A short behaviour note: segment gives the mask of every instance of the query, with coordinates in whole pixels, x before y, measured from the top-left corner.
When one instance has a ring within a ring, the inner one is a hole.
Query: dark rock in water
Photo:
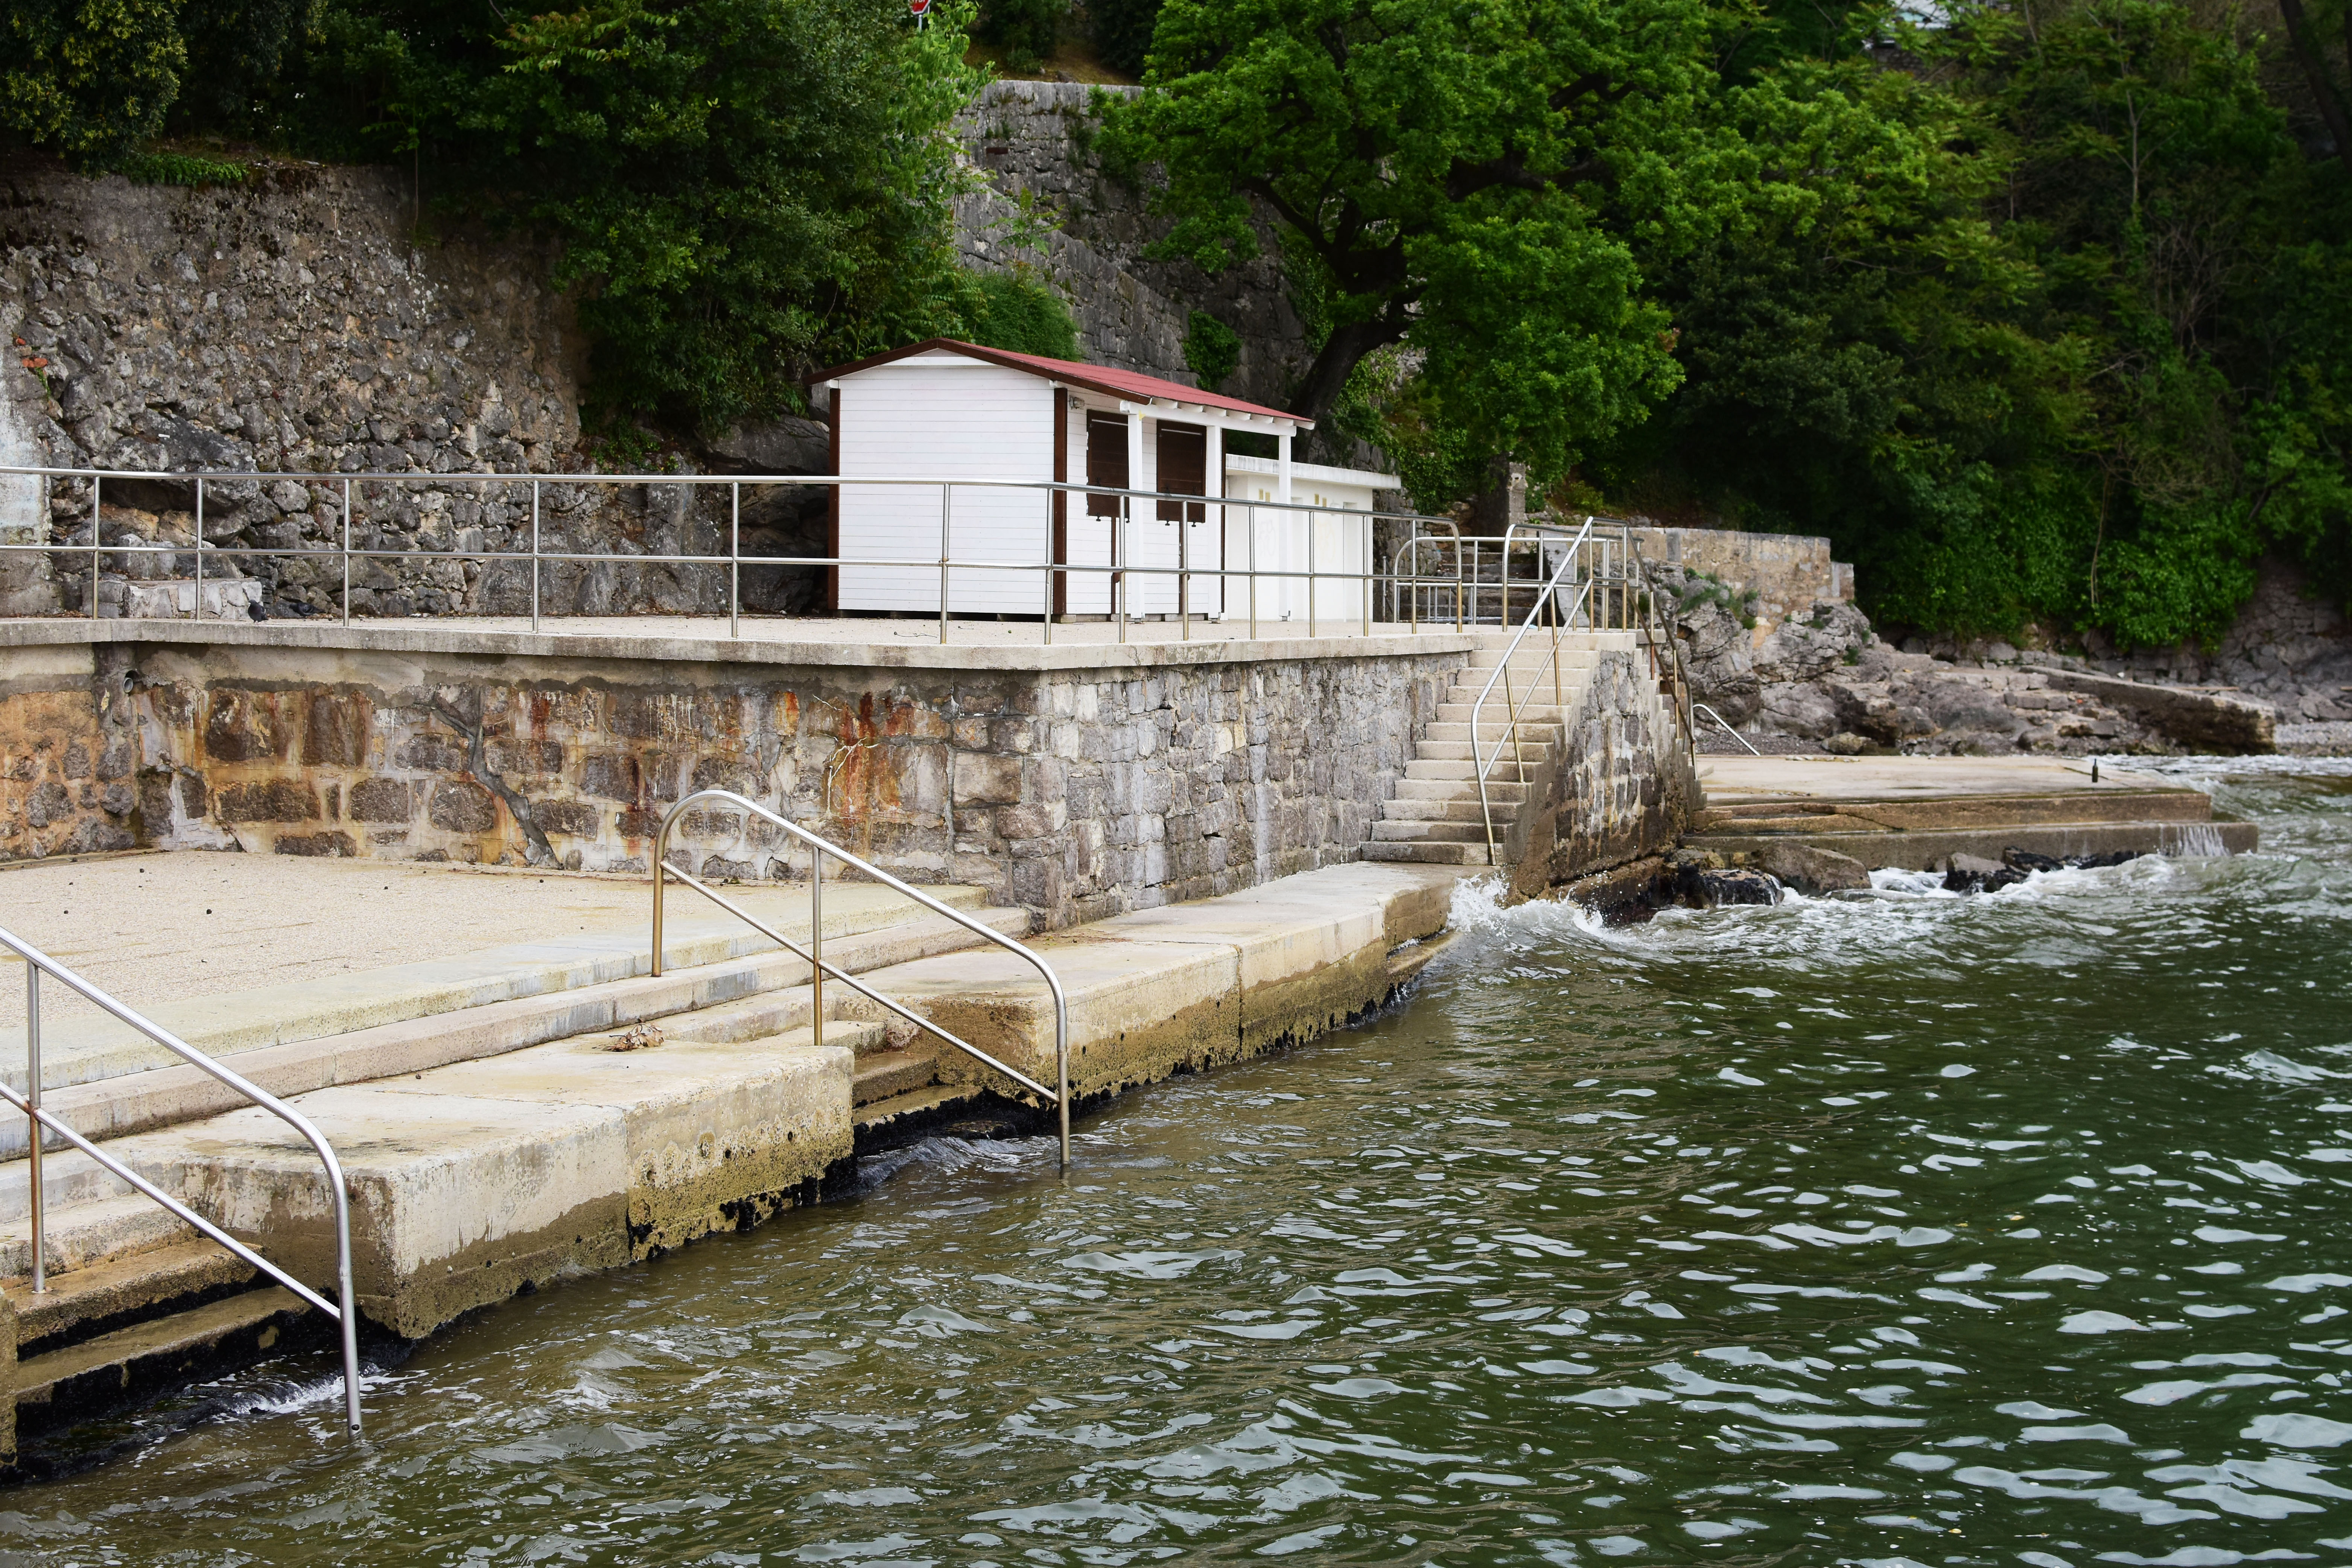
[[[1679,875],[1677,891],[1683,902],[1696,908],[1711,908],[1726,905],[1774,905],[1782,900],[1782,885],[1768,873],[1748,869],[1685,869]]]
[[[2027,874],[2002,863],[1964,854],[1955,854],[1947,859],[1943,886],[1945,890],[1962,894],[1996,891],[2026,880]]]
[[[2139,858],[2139,851],[2125,850],[2093,856],[2057,858],[2010,846],[1999,862],[1966,855],[1955,855],[1947,859],[1944,887],[1948,891],[1966,893],[1994,891],[2021,882],[2033,873],[2068,869],[2096,868],[2115,866]]]
[[[1809,894],[1866,889],[1871,885],[1867,868],[1859,861],[1848,856],[1800,842],[1785,841],[1768,844],[1755,858],[1761,868],[1784,885]]]

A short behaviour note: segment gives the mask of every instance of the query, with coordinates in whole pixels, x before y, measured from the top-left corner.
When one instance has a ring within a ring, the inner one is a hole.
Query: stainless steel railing
[[[1589,516],[1560,550],[1559,565],[1540,583],[1536,600],[1473,704],[1470,724],[1471,752],[1490,867],[1499,865],[1488,779],[1507,739],[1521,784],[1525,783],[1524,757],[1519,743],[1521,715],[1547,668],[1550,672],[1556,707],[1560,701],[1559,658],[1562,629],[1587,610],[1598,577],[1587,575],[1577,580],[1576,600],[1563,613],[1559,603],[1559,587],[1583,566],[1583,552],[1592,541],[1594,520]],[[1510,679],[1512,661],[1529,633],[1544,620],[1549,611],[1551,635],[1548,652],[1525,696],[1513,700]],[[1570,534],[1565,526],[1543,523],[1519,523],[1507,529],[1502,547],[1504,603],[1507,607],[1510,584],[1507,566],[1513,543],[1523,542],[1537,549],[1538,563],[1552,537]],[[1486,706],[1499,680],[1504,686],[1505,727],[1492,757],[1481,757],[1480,738]]]
[[[343,1173],[331,1145],[313,1123],[289,1106],[121,1003],[24,940],[0,929],[0,942],[26,963],[27,1077],[24,1094],[0,1080],[0,1097],[29,1117],[28,1196],[32,1235],[32,1288],[37,1294],[47,1291],[45,1194],[42,1183],[43,1128],[55,1133],[121,1179],[339,1323],[343,1363],[345,1415],[350,1432],[356,1436],[362,1429],[355,1296],[352,1273],[349,1206]],[[42,1108],[40,980],[45,973],[288,1123],[310,1143],[323,1163],[335,1216],[339,1306],[165,1192]]]
[[[1714,709],[1705,703],[1693,703],[1695,713],[1704,714],[1717,726],[1738,742],[1752,755],[1761,755],[1760,752],[1748,740],[1731,725]]]
[[[530,569],[530,623],[540,630],[546,569],[567,563],[726,568],[729,636],[740,636],[743,568],[919,567],[940,573],[940,638],[947,641],[956,574],[1034,574],[1040,579],[1041,641],[1053,642],[1058,586],[1088,575],[1108,579],[1108,613],[1125,642],[1129,620],[1161,611],[1135,609],[1139,579],[1175,577],[1177,591],[1167,614],[1189,640],[1193,619],[1246,619],[1253,639],[1259,632],[1261,581],[1304,583],[1307,629],[1315,636],[1328,618],[1321,603],[1331,584],[1351,584],[1357,631],[1370,636],[1380,587],[1454,588],[1460,619],[1459,529],[1454,521],[1414,513],[1100,487],[1058,481],[885,476],[285,472],[196,473],[0,465],[0,474],[44,481],[31,541],[0,541],[0,552],[87,560],[89,617],[100,616],[100,584],[108,557],[189,554],[194,562],[195,613],[202,615],[206,560],[289,559],[329,564],[340,572],[338,596],[342,624],[352,623],[353,563],[512,563]],[[940,496],[938,551],[922,556],[744,554],[741,546],[741,510],[745,487],[936,489]],[[724,488],[728,501],[725,552],[623,552],[548,548],[542,535],[543,503],[550,486]],[[1078,497],[1115,500],[1105,562],[1015,560],[955,552],[955,503],[958,491],[1034,492],[1047,513]],[[404,490],[506,488],[517,507],[528,492],[528,549],[381,547],[353,542],[370,486]],[[205,539],[207,498],[216,486],[284,483],[323,488],[337,497],[334,542],[295,545],[224,544]],[[193,542],[107,542],[104,496],[109,483],[168,480],[194,486]],[[1371,533],[1381,521],[1407,523],[1412,537],[1441,529],[1455,545],[1454,576],[1410,577],[1377,568]],[[88,542],[52,540],[47,492],[58,481],[89,482]],[[1160,565],[1139,561],[1132,543],[1139,504],[1176,504],[1176,545]],[[1268,520],[1305,519],[1305,566],[1261,566],[1257,556]],[[1332,519],[1362,523],[1363,538],[1337,570],[1318,561],[1318,534]],[[1193,563],[1190,508],[1213,518],[1221,544],[1214,565]],[[1193,586],[1214,579],[1221,607],[1213,615],[1192,608]],[[1223,558],[1235,518],[1244,561],[1238,566]],[[1471,582],[1469,621],[1483,624],[1480,586]],[[1510,586],[1507,582],[1496,624],[1507,624]]]
[[[659,976],[664,967],[665,878],[675,877],[810,964],[813,988],[812,1026],[816,1043],[823,1043],[824,978],[829,975],[907,1022],[994,1069],[1056,1107],[1059,1125],[1059,1159],[1064,1170],[1070,1164],[1068,1066],[1068,1007],[1063,986],[1050,965],[1034,950],[872,865],[865,859],[741,795],[721,789],[707,789],[685,796],[666,813],[653,844],[652,973]],[[870,987],[822,958],[822,893],[826,856],[885,885],[1031,963],[1045,981],[1055,1005],[1056,1082],[1052,1089]],[[811,854],[811,920],[809,946],[803,947],[687,871],[667,863],[667,842],[674,823],[694,804],[717,800],[757,815],[809,847]]]

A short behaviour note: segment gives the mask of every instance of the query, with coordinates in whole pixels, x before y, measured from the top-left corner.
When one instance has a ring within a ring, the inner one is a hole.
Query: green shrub
[[[1215,392],[1237,369],[1244,342],[1232,328],[1206,311],[1194,310],[1190,312],[1187,333],[1181,344],[1187,366],[1193,372],[1199,387]]]
[[[1023,268],[1008,273],[964,273],[958,289],[959,324],[951,333],[970,342],[1015,352],[1071,360],[1081,358],[1078,331],[1067,306],[1058,295]]]

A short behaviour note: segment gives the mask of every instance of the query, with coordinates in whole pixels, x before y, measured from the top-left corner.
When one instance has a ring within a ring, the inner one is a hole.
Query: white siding
[[[842,474],[1042,481],[1052,479],[1055,389],[1041,376],[953,356],[928,354],[843,377],[837,403]],[[904,565],[845,565],[838,570],[842,609],[939,612],[942,493],[938,486],[843,485],[840,553],[845,559],[908,563]],[[950,494],[950,552],[952,558],[1042,564],[1050,555],[1053,506],[1045,490],[962,488]],[[950,570],[948,606],[952,613],[1040,614],[1045,603],[1042,573],[965,568]]]
[[[1370,488],[1294,479],[1293,503],[1334,510],[1309,511],[1266,509],[1255,511],[1256,568],[1261,574],[1297,573],[1297,576],[1261,575],[1256,589],[1256,614],[1261,620],[1305,622],[1308,619],[1308,571],[1315,572],[1314,609],[1318,629],[1361,620],[1365,600],[1364,574],[1370,561],[1371,531],[1369,516],[1373,497]],[[1226,533],[1229,563],[1237,571],[1249,565],[1253,514],[1239,505],[1229,506]],[[1225,494],[1234,500],[1276,500],[1278,484],[1272,476],[1228,469]],[[1247,579],[1235,576],[1228,591],[1229,614],[1245,616],[1249,612]]]

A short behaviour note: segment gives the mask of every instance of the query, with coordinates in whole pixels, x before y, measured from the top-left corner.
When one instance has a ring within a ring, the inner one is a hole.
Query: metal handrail
[[[353,1436],[362,1432],[356,1300],[353,1284],[348,1196],[342,1170],[329,1142],[312,1122],[281,1101],[124,1005],[26,942],[0,928],[0,942],[26,962],[28,1070],[25,1094],[0,1080],[0,1097],[29,1117],[28,1191],[32,1223],[33,1290],[47,1292],[41,1130],[47,1127],[134,1188],[337,1321],[341,1333],[346,1423]],[[93,1142],[41,1108],[39,977],[46,972],[85,998],[288,1123],[310,1144],[323,1163],[334,1206],[340,1305],[333,1303],[97,1146]]]
[[[1417,633],[1419,592],[1424,585],[1448,586],[1448,580],[1442,577],[1425,577],[1405,571],[1406,563],[1417,566],[1420,545],[1452,544],[1455,574],[1452,579],[1454,629],[1458,634],[1464,627],[1462,540],[1458,524],[1450,520],[1433,520],[1433,526],[1448,529],[1450,539],[1422,533],[1418,522],[1413,536],[1407,541],[1391,574],[1391,590],[1400,585],[1406,587],[1407,616],[1397,617],[1392,595],[1391,621],[1403,617]]]
[[[1624,531],[1629,569],[1638,574],[1645,619],[1650,633],[1654,679],[1659,673],[1657,650],[1661,644],[1667,649],[1667,661],[1673,672],[1675,688],[1674,709],[1687,751],[1696,755],[1696,737],[1689,708],[1691,700],[1688,673],[1679,638],[1659,607],[1659,595],[1639,542],[1628,526]]]
[[[200,616],[205,558],[301,558],[341,562],[341,621],[350,625],[352,561],[468,561],[529,563],[530,574],[530,624],[540,629],[542,564],[570,562],[727,568],[729,636],[740,637],[741,567],[921,567],[937,569],[945,585],[953,571],[1041,574],[1043,642],[1053,642],[1055,584],[1072,574],[1098,574],[1114,582],[1114,614],[1124,642],[1130,577],[1177,577],[1181,636],[1190,640],[1192,617],[1185,580],[1214,576],[1223,591],[1236,577],[1248,583],[1252,635],[1256,635],[1255,588],[1259,578],[1306,580],[1311,631],[1317,606],[1314,591],[1323,579],[1356,584],[1364,595],[1361,611],[1366,636],[1380,574],[1369,569],[1318,572],[1313,563],[1314,518],[1330,517],[1451,526],[1451,521],[1414,513],[1215,495],[1121,489],[1079,482],[924,476],[610,474],[227,471],[196,473],[0,464],[0,477],[92,481],[89,542],[0,542],[0,553],[88,554],[89,618],[99,618],[99,585],[105,556],[188,553],[194,559]],[[940,549],[924,556],[743,555],[740,546],[740,506],[745,487],[936,487],[941,498]],[[540,527],[543,488],[551,485],[726,487],[730,499],[727,549],[715,554],[543,550]],[[530,549],[386,549],[353,547],[354,484],[446,488],[461,485],[530,488]],[[1122,498],[1108,563],[955,557],[950,551],[954,490],[1032,490],[1050,502],[1055,496]],[[341,486],[340,542],[313,547],[220,546],[203,538],[206,485],[279,482]],[[1213,509],[1221,534],[1237,511],[1246,515],[1247,566],[1190,564],[1182,532],[1175,565],[1139,565],[1128,556],[1124,536],[1139,502],[1179,502]],[[195,487],[194,544],[105,542],[102,497],[107,482],[125,479],[192,481]],[[1258,513],[1302,514],[1308,523],[1307,569],[1259,568],[1255,563]],[[948,641],[949,595],[940,605],[940,641]],[[48,525],[46,509],[33,529]]]
[[[1497,864],[1491,804],[1486,780],[1492,764],[1479,756],[1480,717],[1498,679],[1506,681],[1507,722],[1515,758],[1518,758],[1517,732],[1519,714],[1527,700],[1512,702],[1507,679],[1513,657],[1549,605],[1553,605],[1560,579],[1579,563],[1582,549],[1591,540],[1594,520],[1589,516],[1563,552],[1559,566],[1545,580],[1528,616],[1510,641],[1472,708],[1470,732],[1474,776],[1477,784],[1490,868]],[[1591,582],[1580,584],[1577,599],[1564,618],[1555,612],[1549,660],[1557,694],[1560,622],[1564,619],[1571,622],[1591,594]],[[1563,525],[1538,523],[1514,524],[1507,531],[1503,545],[1505,611],[1507,615],[1507,563],[1513,537],[1522,530],[1531,534],[1568,532]],[[1495,760],[1499,760],[1502,746],[1498,741]]]
[[[668,809],[656,834],[653,857],[652,974],[660,975],[664,966],[665,876],[675,877],[811,964],[813,1032],[817,1045],[823,1041],[824,975],[830,974],[866,998],[1055,1104],[1058,1112],[1060,1164],[1066,1171],[1070,1163],[1067,1001],[1059,977],[1035,951],[938,900],[775,812],[735,792],[712,787],[688,795]],[[1049,987],[1055,1008],[1056,1088],[1051,1089],[869,987],[822,958],[822,898],[824,858],[828,855],[1020,957],[1036,968]],[[812,854],[810,947],[801,946],[687,871],[666,863],[667,841],[674,823],[695,802],[722,801],[757,815],[808,846]]]
[[[1692,706],[1696,713],[1703,713],[1735,739],[1753,755],[1761,756],[1760,752],[1756,748],[1716,710],[1706,704],[1694,702]]]

